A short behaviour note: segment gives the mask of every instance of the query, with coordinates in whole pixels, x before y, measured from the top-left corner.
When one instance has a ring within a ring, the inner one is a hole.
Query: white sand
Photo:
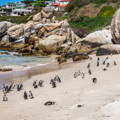
[[[88,60],[80,63],[70,64],[72,65],[68,68],[67,68],[60,70],[35,76],[28,80],[23,83],[24,85],[24,89],[23,91],[19,92],[15,90],[8,94],[8,99],[10,99],[6,102],[2,102],[2,92],[0,92],[0,120],[119,120],[120,118],[120,100],[119,102],[120,96],[120,55],[116,55],[112,56],[109,56],[109,60],[110,66],[107,71],[102,71],[105,66],[101,65],[98,68],[96,65],[96,59],[98,58],[94,57],[92,60]],[[58,83],[56,88],[51,88],[51,86],[49,83],[51,78],[58,74],[61,77],[62,83]],[[45,87],[36,89],[32,88],[32,84],[34,80],[45,80]],[[23,99],[23,95],[24,90],[32,90],[33,94],[35,98],[33,99],[25,100]],[[73,78],[74,73],[78,71],[79,70],[85,73],[85,77],[83,80],[80,75],[77,79]],[[55,105],[51,106],[44,106],[44,102],[51,100],[49,101],[55,101],[56,103]],[[91,63],[92,75],[88,75],[87,65],[90,61]],[[95,77],[99,80],[96,84],[92,83],[92,78]],[[100,62],[102,63],[106,56],[102,57],[100,57]],[[114,66],[113,63],[114,60],[117,61],[117,66]],[[77,105],[83,105],[83,107],[78,108]]]

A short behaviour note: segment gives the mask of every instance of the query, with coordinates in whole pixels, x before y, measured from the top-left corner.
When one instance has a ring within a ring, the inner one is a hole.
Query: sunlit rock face
[[[111,27],[111,31],[113,39],[113,42],[116,44],[120,44],[120,9],[118,9],[115,14],[112,20]]]

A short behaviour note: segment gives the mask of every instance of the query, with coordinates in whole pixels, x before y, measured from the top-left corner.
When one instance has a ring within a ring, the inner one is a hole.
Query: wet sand
[[[59,64],[55,61],[53,61],[49,63],[43,64],[35,63],[35,65],[30,66],[26,65],[28,66],[12,66],[10,67],[14,69],[12,71],[4,72],[0,72],[0,87],[1,89],[2,84],[6,83],[8,84],[9,82],[9,84],[14,82],[15,83],[22,83],[26,80],[31,78],[33,76],[40,74],[42,74],[57,70],[63,69],[69,67],[70,67],[71,64],[75,64],[70,60],[69,59],[68,63],[61,64],[61,65]]]
[[[15,90],[9,93],[8,96],[8,101],[3,103],[2,98],[2,90],[0,93],[0,106],[1,110],[0,115],[1,120],[119,120],[120,116],[120,109],[119,111],[120,99],[120,55],[112,55],[114,56],[109,56],[107,63],[111,63],[110,64],[109,68],[102,64],[106,57],[107,56],[104,56],[100,57],[100,66],[98,67],[96,66],[97,62],[97,57],[93,56],[92,55],[93,59],[75,63],[63,68],[64,69],[60,69],[50,72],[33,76],[27,80],[23,82],[24,88],[22,91],[18,92]],[[50,84],[49,85],[50,79],[54,78],[55,75],[59,75],[62,81],[62,83],[57,83],[57,88],[52,88]],[[44,87],[36,89],[35,90],[32,86],[34,80],[44,80]],[[29,91],[30,90],[32,90],[34,97],[34,99],[30,99],[26,100],[23,99],[23,94],[24,90]],[[83,80],[82,78],[83,77],[78,75],[78,77],[74,78],[74,73],[79,71],[79,70],[84,73],[85,73],[85,76]],[[44,106],[44,102],[51,100],[49,101],[55,101],[56,103],[55,105],[49,106]],[[87,67],[88,63],[91,63],[91,69],[92,75],[88,75],[88,69]],[[97,83],[92,83],[92,78],[97,78]],[[117,65],[114,65],[114,60],[116,61]],[[108,69],[104,72],[103,70],[104,68]],[[77,107],[77,105],[82,105],[81,107]]]

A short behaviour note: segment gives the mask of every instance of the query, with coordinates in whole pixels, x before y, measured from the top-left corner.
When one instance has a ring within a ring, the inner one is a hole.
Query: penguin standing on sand
[[[117,64],[115,60],[114,63],[115,67]]]
[[[32,91],[30,89],[29,94],[29,98],[32,99],[34,98]]]
[[[84,79],[85,75],[86,74],[82,72],[81,75],[82,75],[82,79]]]
[[[36,90],[37,87],[38,89],[37,80],[33,82],[33,86]]]
[[[8,101],[8,98],[5,93],[3,96],[3,101]]]
[[[89,70],[90,66],[90,63],[88,63],[87,67]]]
[[[23,85],[21,84],[19,85],[17,85],[17,91],[19,91],[23,89]]]
[[[17,85],[17,91],[19,91],[19,85]]]
[[[23,88],[23,84],[20,84],[20,90],[24,89]]]
[[[27,100],[28,98],[27,92],[25,90],[24,92],[24,99]]]
[[[97,78],[93,78],[92,81],[93,83],[97,83]]]
[[[98,61],[101,59],[98,57],[97,60]]]
[[[97,66],[99,66],[99,62],[100,58],[98,56],[97,61]]]
[[[99,65],[99,61],[97,61],[97,68]]]
[[[44,81],[42,80],[40,80],[38,84],[38,86],[43,87],[43,85]]]
[[[108,58],[107,56],[103,62],[103,65],[105,65],[105,64],[108,59]]]
[[[104,66],[106,62],[106,61],[104,59],[103,64]]]
[[[110,65],[110,63],[107,63],[106,67],[109,67]]]
[[[90,69],[88,71],[89,75],[93,74],[92,73]]]
[[[7,84],[5,87],[5,92],[8,93],[8,88],[9,88]]]
[[[8,87],[8,91],[9,93],[12,89],[14,83],[13,83],[9,86]]]
[[[54,79],[54,81],[58,81],[56,82],[61,83],[61,80],[59,76],[57,74]]]
[[[55,83],[54,79],[51,79],[50,83],[52,86],[52,88],[56,88],[56,81]]]

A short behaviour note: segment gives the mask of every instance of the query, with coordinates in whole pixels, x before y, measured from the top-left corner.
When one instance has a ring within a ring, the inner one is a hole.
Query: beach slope
[[[34,76],[23,83],[24,88],[25,89],[17,93],[17,89],[11,92],[7,95],[8,99],[7,103],[2,101],[3,94],[1,90],[0,95],[0,108],[1,110],[0,115],[0,119],[3,120],[119,120],[120,116],[120,111],[118,108],[120,105],[120,100],[119,102],[120,96],[120,55],[116,55],[112,56],[108,56],[108,59],[105,65],[103,65],[103,61],[107,58],[104,56],[100,57],[99,66],[96,66],[98,57],[92,55],[92,59],[72,64],[69,67],[51,72],[39,75]],[[57,83],[57,87],[53,89],[51,85],[49,81],[57,75],[59,75],[62,81],[61,83]],[[34,80],[44,80],[44,87],[39,87],[35,90],[32,86]],[[32,99],[24,100],[23,96],[24,90],[29,91],[31,90],[34,96],[34,99]],[[49,106],[45,106],[44,104],[48,101],[54,101],[55,103],[56,104]],[[90,69],[92,73],[91,76],[88,72],[88,70],[87,66],[89,62],[90,64]],[[82,74],[75,76],[80,70],[80,73],[84,73],[84,77],[83,78]],[[97,79],[96,83],[93,82],[93,78]],[[116,65],[114,64],[114,60],[118,64]],[[106,67],[107,63],[109,63],[109,67]]]

